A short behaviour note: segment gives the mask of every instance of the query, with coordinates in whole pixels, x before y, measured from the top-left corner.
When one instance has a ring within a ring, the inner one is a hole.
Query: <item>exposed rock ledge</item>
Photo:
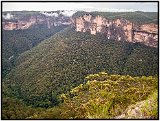
[[[135,104],[128,107],[124,113],[120,115],[115,117],[115,119],[154,119],[158,118],[153,114],[157,114],[156,113],[158,114],[158,98],[157,100],[158,96],[158,90],[156,93],[156,91],[151,95],[150,96],[150,97],[146,100],[138,102]]]
[[[99,15],[94,17],[90,15],[84,15],[75,19],[75,21],[76,31],[85,32],[89,31],[91,34],[96,35],[97,33],[101,33],[105,34],[108,39],[111,39],[119,41],[123,40],[131,42],[139,42],[144,44],[148,46],[157,47],[158,43],[158,27],[157,25],[152,23],[150,24],[141,25],[141,26],[135,24],[127,20],[122,18],[114,20],[110,20]]]

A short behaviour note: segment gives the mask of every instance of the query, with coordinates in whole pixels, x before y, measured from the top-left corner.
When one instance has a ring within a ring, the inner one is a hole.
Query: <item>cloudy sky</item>
[[[152,12],[156,12],[158,11],[157,2],[2,2],[2,10],[5,11],[20,11],[25,10],[42,11],[46,11],[63,10],[76,10],[93,11],[117,11],[121,12],[126,11],[141,11]]]

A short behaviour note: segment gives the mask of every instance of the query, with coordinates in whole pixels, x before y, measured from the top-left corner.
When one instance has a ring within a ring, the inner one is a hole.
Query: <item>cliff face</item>
[[[92,34],[96,35],[96,33],[101,33],[105,34],[108,39],[111,39],[119,41],[126,40],[124,41],[135,42],[140,42],[148,46],[157,47],[158,43],[158,26],[154,24],[147,24],[139,26],[138,26],[131,22],[123,18],[114,20],[110,20],[101,16],[97,16],[93,17],[90,15],[85,15],[77,18],[75,20],[76,31],[84,32],[88,31]]]
[[[21,30],[26,29],[27,29],[33,25],[36,24],[36,19],[30,18],[32,19],[27,20],[23,20],[11,21],[7,22],[9,21],[5,22],[7,21],[2,22],[3,26],[3,29],[6,30],[16,30],[23,29]]]
[[[146,24],[142,25],[133,31],[133,37],[135,42],[141,42],[148,46],[150,46],[157,47],[158,45],[158,25],[154,24]]]
[[[6,30],[14,30],[27,29],[34,25],[39,24],[44,25],[42,24],[48,25],[46,26],[50,29],[53,26],[69,25],[73,24],[72,23],[71,17],[62,16],[56,17],[47,16],[43,15],[39,14],[41,15],[34,15],[30,16],[27,18],[18,18],[11,20],[3,20],[2,25],[3,25],[3,29]]]
[[[110,20],[106,18],[99,15],[93,17],[93,16],[89,14],[85,15],[79,17],[74,20],[70,17],[62,16],[52,17],[54,16],[47,16],[40,14],[39,14],[35,16],[31,16],[25,19],[23,17],[23,20],[19,19],[14,21],[4,21],[2,22],[4,31],[5,30],[12,30],[27,29],[33,25],[38,24],[43,24],[47,25],[48,28],[50,28],[54,26],[69,25],[73,26],[73,23],[75,23],[76,29],[76,31],[84,32],[88,32],[87,31],[94,35],[96,35],[98,33],[102,33],[106,35],[106,38],[119,41],[125,41],[123,40],[136,43],[134,42],[139,42],[144,44],[148,46],[157,47],[158,43],[158,27],[156,24],[150,23],[152,24],[137,25],[127,20],[122,18],[120,19]]]

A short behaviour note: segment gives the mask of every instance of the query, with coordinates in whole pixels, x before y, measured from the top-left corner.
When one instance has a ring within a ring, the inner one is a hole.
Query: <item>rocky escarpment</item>
[[[55,17],[54,14],[52,16],[45,13],[45,14],[42,12],[37,12],[36,15],[34,13],[33,15],[28,13],[28,12],[21,14],[20,14],[16,12],[14,14],[16,15],[12,15],[12,19],[4,19],[7,17],[3,17],[2,21],[2,25],[4,30],[20,30],[27,29],[34,25],[40,24],[41,25],[45,25],[50,29],[52,27],[66,25],[70,25],[72,24],[72,20],[70,16],[66,16],[61,14],[55,13],[56,15]],[[7,14],[9,14],[8,12]]]
[[[9,20],[5,20],[5,18],[2,22],[3,28],[5,30],[12,30],[27,29],[33,25],[40,24],[44,24],[49,28],[56,26],[67,25],[73,26],[73,22],[76,28],[76,31],[85,32],[89,32],[94,35],[98,33],[102,33],[107,36],[105,37],[112,40],[123,41],[123,40],[135,43],[138,42],[142,43],[148,46],[157,47],[158,45],[158,25],[153,23],[146,24],[142,25],[138,25],[137,23],[129,21],[129,20],[123,17],[121,17],[113,19],[107,18],[107,16],[104,17],[98,14],[96,15],[87,14],[87,13],[82,15],[75,18],[74,17],[57,14],[57,16],[48,16],[41,13],[37,13],[37,15],[31,15],[26,18],[23,17],[18,19],[12,19],[15,21]],[[133,18],[136,17],[135,15]],[[71,18],[73,17],[74,19]]]
[[[150,23],[152,24],[138,25],[123,18],[112,20],[108,19],[98,15],[93,17],[93,16],[89,14],[90,15],[84,15],[77,18],[75,20],[76,31],[84,32],[88,32],[87,31],[94,35],[98,34],[96,33],[101,33],[105,34],[108,39],[110,39],[119,41],[126,40],[124,41],[135,42],[139,42],[144,44],[148,46],[157,47],[158,43],[158,27],[156,24]]]

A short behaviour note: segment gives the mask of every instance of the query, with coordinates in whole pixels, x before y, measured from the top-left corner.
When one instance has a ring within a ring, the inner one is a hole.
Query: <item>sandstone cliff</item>
[[[89,32],[94,35],[98,33],[101,33],[107,36],[105,37],[112,40],[122,41],[126,41],[135,43],[138,42],[142,43],[148,46],[157,47],[158,45],[158,25],[153,23],[141,25],[139,25],[121,17],[112,20],[106,17],[104,17],[100,15],[95,15],[85,14],[80,16],[73,19],[70,17],[63,16],[53,17],[39,14],[36,16],[31,16],[27,18],[24,20],[19,19],[15,21],[3,21],[2,23],[4,31],[5,30],[12,30],[27,29],[33,25],[38,24],[43,24],[47,25],[48,29],[54,26],[68,25],[72,26],[74,22],[74,24],[76,28],[76,31],[85,32]]]
[[[84,15],[79,17],[75,19],[75,23],[76,31],[84,32],[89,31],[91,34],[96,35],[96,33],[101,33],[105,34],[108,39],[110,39],[120,41],[125,41],[123,40],[136,43],[134,42],[139,42],[144,44],[148,46],[157,47],[158,43],[158,27],[157,25],[152,23],[150,24],[141,25],[137,25],[125,19],[121,18],[113,20],[108,19],[98,15],[93,17],[94,16],[88,15]]]
[[[50,29],[51,27],[65,25],[70,25],[72,24],[72,20],[71,17],[60,15],[62,16],[53,17],[55,16],[46,16],[40,13],[36,13],[39,15],[31,15],[26,18],[24,17],[25,18],[17,18],[21,15],[16,15],[14,19],[3,19],[2,23],[4,31],[5,30],[20,30],[27,29],[34,25],[38,24],[43,25],[48,25],[46,26]],[[25,14],[23,15],[25,16]]]

